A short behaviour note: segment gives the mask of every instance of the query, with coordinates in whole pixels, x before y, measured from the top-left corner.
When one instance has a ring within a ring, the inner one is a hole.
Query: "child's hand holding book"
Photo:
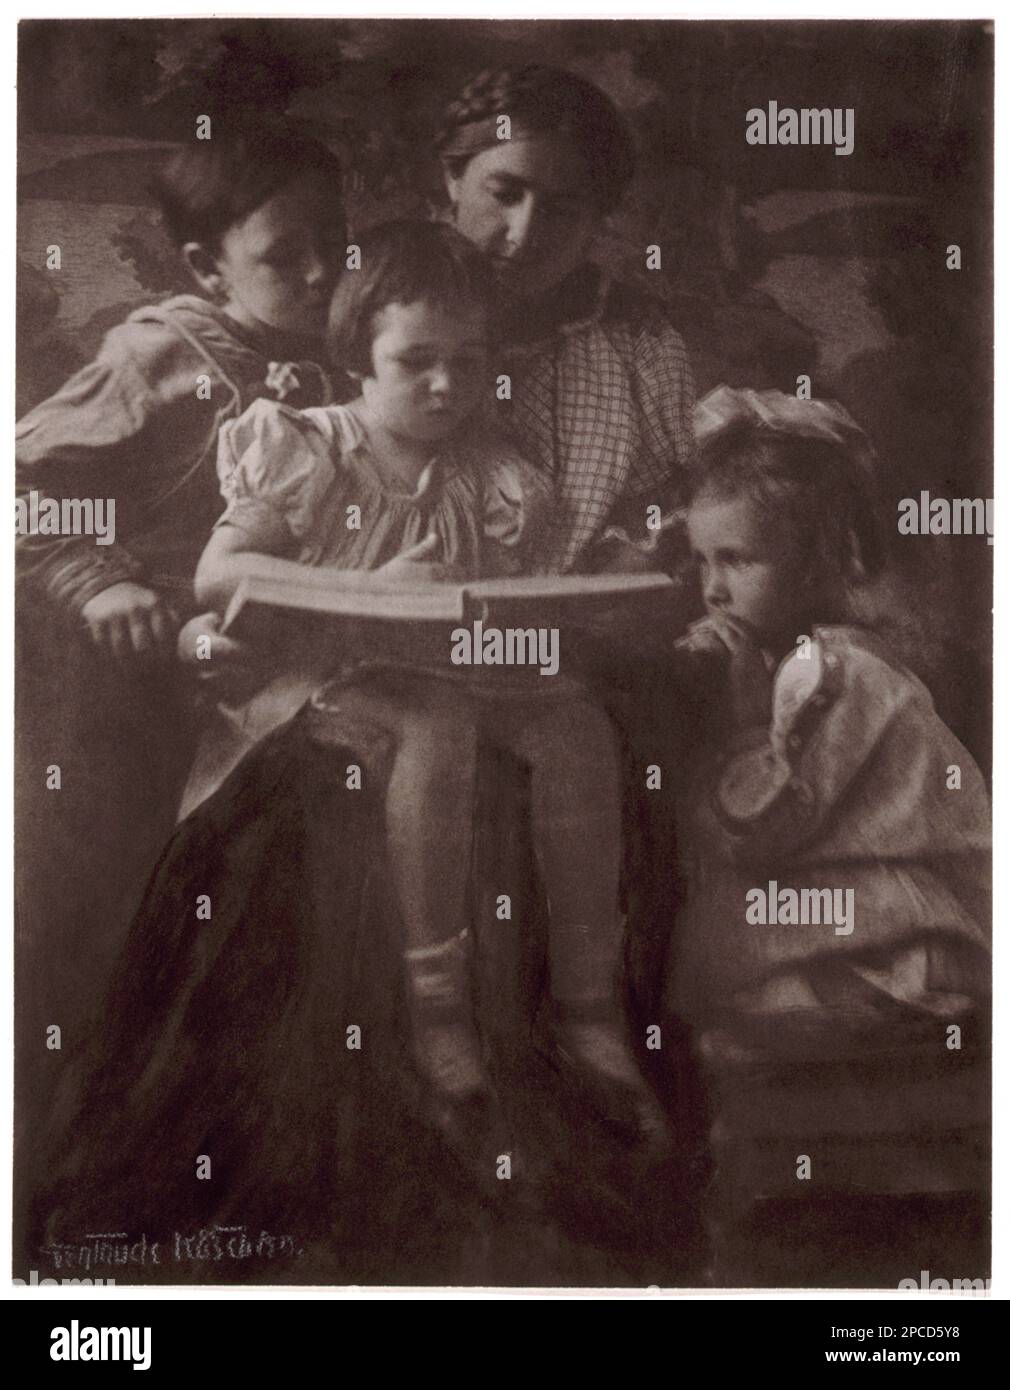
[[[429,532],[423,539],[380,567],[376,572],[386,578],[397,582],[421,584],[445,582],[459,582],[465,577],[454,567],[435,561],[431,557],[436,555],[440,542],[436,532]]]

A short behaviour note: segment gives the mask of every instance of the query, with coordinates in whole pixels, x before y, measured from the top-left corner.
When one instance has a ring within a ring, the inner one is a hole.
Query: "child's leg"
[[[396,757],[388,785],[386,811],[396,885],[410,948],[425,948],[458,936],[466,927],[465,908],[473,828],[476,735],[466,702],[445,697],[454,693],[422,688],[402,709]]]
[[[604,711],[589,700],[531,703],[497,726],[497,736],[509,735],[510,746],[531,764],[534,836],[549,901],[549,978],[555,1036],[564,1054],[594,1091],[599,1106],[612,1118],[625,1120],[641,1134],[659,1134],[666,1126],[661,1112],[639,1070],[616,993],[624,938],[618,897],[621,844],[621,792],[619,756],[614,731]]]
[[[615,737],[607,715],[590,701],[546,701],[524,705],[514,722],[509,744],[531,767],[534,840],[548,895],[550,918],[549,961],[551,994],[556,1001],[576,1005],[612,999],[623,939],[618,903],[621,838],[620,770]]]
[[[396,735],[396,751],[385,799],[389,862],[405,934],[406,981],[416,1062],[429,1081],[442,1091],[458,1097],[483,1089],[485,1082],[478,1039],[473,1028],[469,971],[469,937],[465,910],[472,841],[476,739],[469,703],[451,688],[416,679],[393,683],[388,680],[340,694],[340,705],[346,709],[363,700],[362,714],[379,720]]]

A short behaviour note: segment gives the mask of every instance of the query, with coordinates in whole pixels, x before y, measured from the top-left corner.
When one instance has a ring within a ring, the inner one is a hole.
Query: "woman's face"
[[[471,157],[460,176],[446,175],[448,192],[455,207],[457,229],[490,257],[503,287],[520,298],[531,298],[552,288],[584,261],[589,241],[600,220],[587,169],[575,146],[566,138],[544,133],[506,140]]]

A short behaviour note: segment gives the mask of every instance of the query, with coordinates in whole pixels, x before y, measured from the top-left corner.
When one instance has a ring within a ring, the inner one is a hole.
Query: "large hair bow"
[[[815,399],[807,400],[774,390],[739,389],[721,385],[710,392],[696,404],[694,415],[694,428],[697,441],[702,445],[725,430],[742,423],[750,423],[784,433],[820,439],[843,445],[867,471],[872,471],[872,450],[866,435],[842,405],[835,401]]]

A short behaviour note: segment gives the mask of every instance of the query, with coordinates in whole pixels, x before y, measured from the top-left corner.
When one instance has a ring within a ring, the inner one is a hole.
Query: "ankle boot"
[[[669,1142],[669,1129],[665,1113],[640,1069],[630,1041],[623,1012],[611,998],[573,1002],[551,1001],[544,1012],[542,1027],[551,1060],[563,1076],[575,1085],[599,1119],[619,1132],[634,1145],[659,1152]]]
[[[413,1055],[416,1067],[424,1080],[438,1093],[453,1099],[461,1099],[488,1089],[480,1043],[472,1018],[469,966],[469,933],[465,930],[458,935],[431,946],[409,949],[404,956]]]
[[[434,946],[407,950],[405,958],[414,1065],[422,1084],[418,1105],[421,1119],[439,1134],[470,1182],[475,1181],[485,1191],[501,1190],[495,1179],[495,1158],[503,1151],[505,1124],[484,1064],[481,1045],[472,1017],[468,931],[457,936]]]

